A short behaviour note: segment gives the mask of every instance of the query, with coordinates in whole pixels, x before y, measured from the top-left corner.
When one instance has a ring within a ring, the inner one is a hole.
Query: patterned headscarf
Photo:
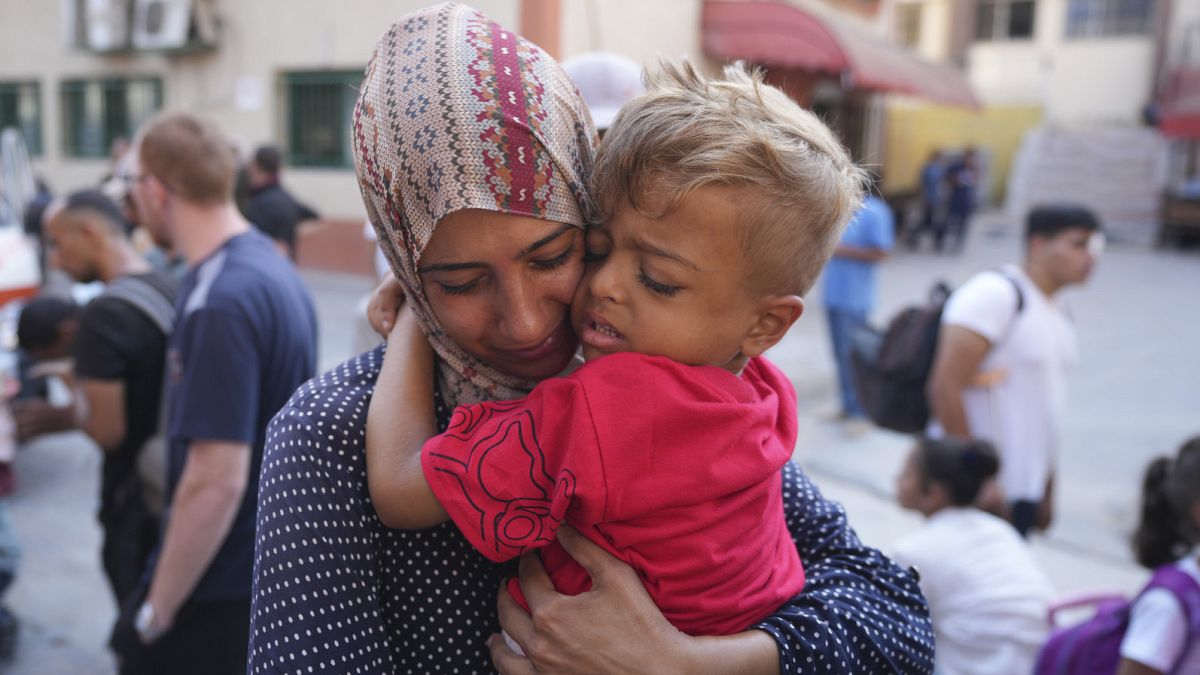
[[[353,136],[356,171],[368,215],[377,230],[379,243],[439,358],[439,388],[449,406],[521,396],[536,383],[502,373],[476,359],[448,338],[430,307],[418,271],[419,260],[441,218],[461,209],[478,209],[529,216],[584,227],[593,212],[585,184],[592,165],[596,132],[582,99],[560,66],[541,49],[468,7],[448,2],[410,14],[393,24],[378,43],[366,71],[354,112]]]

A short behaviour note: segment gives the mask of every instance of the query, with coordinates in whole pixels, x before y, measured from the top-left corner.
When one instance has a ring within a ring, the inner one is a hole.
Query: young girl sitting
[[[894,560],[904,566],[914,566],[920,574],[920,585],[930,606],[935,635],[935,671],[941,675],[961,673],[1030,673],[1048,629],[1046,611],[1053,589],[1024,542],[1006,521],[973,507],[983,482],[997,473],[1000,461],[988,442],[951,439],[921,439],[910,454],[897,481],[897,496],[901,506],[921,513],[928,519],[922,528],[896,542]]]
[[[1200,557],[1195,547],[1200,541],[1200,437],[1196,437],[1183,444],[1175,458],[1161,457],[1149,465],[1143,484],[1141,520],[1133,542],[1136,557],[1141,564],[1152,569],[1171,565],[1183,572],[1200,586]],[[1165,673],[1200,674],[1200,606],[1185,608],[1181,597],[1164,588],[1152,588],[1140,596],[1133,605],[1128,626],[1120,648],[1122,660],[1117,675],[1157,675]]]

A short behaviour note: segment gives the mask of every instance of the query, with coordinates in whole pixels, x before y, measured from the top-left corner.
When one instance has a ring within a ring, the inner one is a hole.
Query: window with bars
[[[162,81],[157,78],[111,79],[93,80],[67,80],[61,84],[64,152],[67,157],[86,158],[107,158],[112,142],[119,137],[132,137],[140,125],[161,109],[163,100]]]
[[[1031,0],[979,0],[976,12],[976,39],[981,41],[1027,39],[1033,37],[1035,1]]]
[[[898,41],[905,47],[914,48],[918,46],[920,39],[920,28],[923,7],[921,2],[911,2],[906,4],[902,4],[897,7],[897,16],[898,24],[897,29]]]
[[[42,154],[42,138],[40,85],[36,82],[0,82],[0,130],[14,128],[21,132],[27,149],[30,155],[38,156]]]
[[[284,79],[287,103],[287,142],[289,163],[295,166],[344,168],[353,166],[350,136],[353,110],[363,73],[359,71],[325,71],[288,73]]]
[[[1068,38],[1079,38],[1147,34],[1151,32],[1155,0],[1070,0],[1068,7],[1066,34]]]

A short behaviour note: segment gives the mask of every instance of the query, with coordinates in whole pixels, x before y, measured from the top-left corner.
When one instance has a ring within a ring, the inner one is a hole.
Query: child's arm
[[[390,332],[383,364],[368,409],[366,439],[368,482],[371,497],[377,513],[384,525],[394,528],[415,529],[433,526],[448,520],[448,515],[439,503],[425,478],[421,463],[421,449],[425,441],[437,433],[434,409],[434,355],[410,308],[400,310],[395,326]]]

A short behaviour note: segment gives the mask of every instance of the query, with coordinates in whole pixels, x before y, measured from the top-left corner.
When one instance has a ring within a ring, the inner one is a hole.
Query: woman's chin
[[[575,352],[575,345],[571,344],[569,349],[565,348],[552,354],[533,361],[510,362],[503,364],[492,364],[496,368],[506,374],[528,380],[539,381],[558,375],[571,363]]]

